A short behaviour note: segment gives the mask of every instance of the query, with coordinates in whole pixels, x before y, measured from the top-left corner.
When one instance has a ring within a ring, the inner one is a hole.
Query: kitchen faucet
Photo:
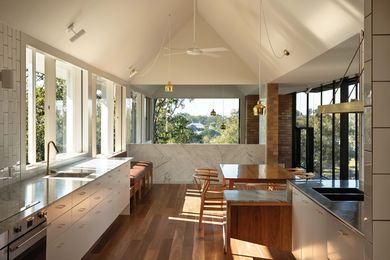
[[[55,141],[49,141],[47,144],[47,155],[46,159],[47,163],[46,171],[46,175],[50,175],[50,173],[55,173],[54,171],[52,172],[49,171],[49,167],[50,155],[50,144],[52,144],[58,154],[59,151],[55,143],[53,142]]]

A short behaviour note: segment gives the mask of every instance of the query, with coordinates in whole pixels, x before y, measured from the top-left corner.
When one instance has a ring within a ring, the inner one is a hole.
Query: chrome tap
[[[55,141],[49,141],[47,144],[47,155],[46,160],[47,164],[46,171],[46,175],[50,175],[50,173],[55,173],[55,171],[51,172],[49,170],[50,153],[50,144],[52,144],[58,154],[59,151],[55,143],[53,142]]]

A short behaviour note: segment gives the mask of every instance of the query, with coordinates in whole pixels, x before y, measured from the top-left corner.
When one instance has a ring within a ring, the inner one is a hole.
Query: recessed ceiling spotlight
[[[72,32],[74,34],[69,40],[72,42],[76,41],[79,38],[87,32],[83,29],[82,29],[77,32],[75,31],[74,27],[74,23],[71,23],[67,28],[68,32]]]

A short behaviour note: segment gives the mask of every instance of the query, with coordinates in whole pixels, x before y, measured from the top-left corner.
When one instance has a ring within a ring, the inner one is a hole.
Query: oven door
[[[9,260],[17,260],[21,259],[36,260],[46,259],[46,238],[47,228],[46,223],[43,223],[27,233],[10,244],[8,248],[9,252]]]

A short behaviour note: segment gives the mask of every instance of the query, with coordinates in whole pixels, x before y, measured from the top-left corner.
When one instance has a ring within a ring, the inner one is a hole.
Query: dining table
[[[219,164],[223,177],[223,182],[228,184],[228,189],[232,190],[234,187],[234,183],[286,183],[290,179],[295,179],[295,175],[291,172],[286,169],[281,167],[277,165],[265,164]]]

